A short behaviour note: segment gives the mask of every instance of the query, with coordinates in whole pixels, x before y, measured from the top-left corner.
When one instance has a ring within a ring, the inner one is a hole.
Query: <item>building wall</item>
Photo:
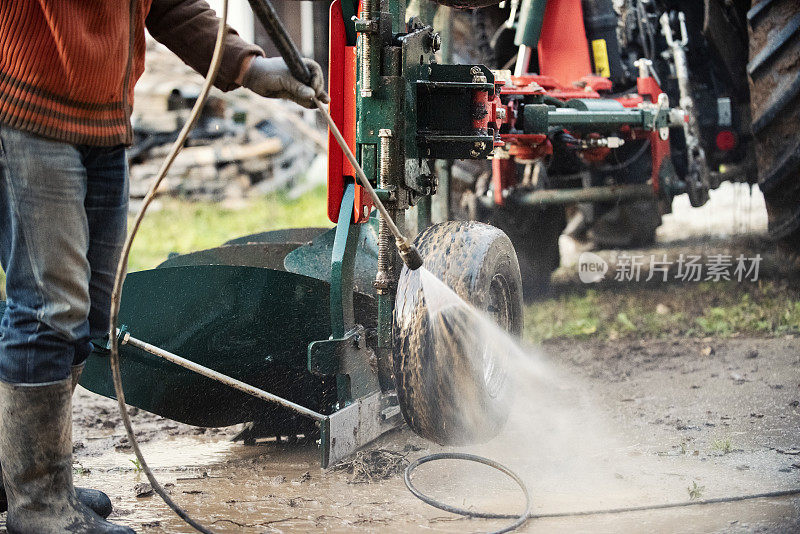
[[[252,11],[247,0],[229,0],[228,15],[228,24],[236,30],[246,41],[253,42],[254,38],[254,24]],[[213,9],[219,13],[222,6],[222,0],[207,0]]]
[[[328,61],[328,21],[329,1],[270,0],[301,54],[312,57],[319,62],[327,75]],[[264,49],[268,57],[279,55],[260,23],[254,19],[248,0],[229,0],[228,23],[247,41],[256,43]],[[206,0],[218,13],[222,6],[222,0]],[[303,24],[304,20],[308,27],[304,40],[303,35],[304,31]]]

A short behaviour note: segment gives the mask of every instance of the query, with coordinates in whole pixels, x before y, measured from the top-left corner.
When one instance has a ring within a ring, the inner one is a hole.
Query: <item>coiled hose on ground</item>
[[[436,453],[419,458],[407,466],[404,473],[404,482],[411,493],[433,507],[452,513],[472,518],[493,519],[514,519],[514,522],[489,534],[500,534],[513,531],[523,525],[530,519],[562,518],[656,510],[742,501],[752,499],[800,495],[800,488],[736,496],[649,505],[567,512],[536,514],[531,512],[532,500],[528,489],[521,477],[504,465],[484,457],[462,453]],[[424,494],[413,485],[411,478],[415,469],[426,463],[439,460],[462,460],[480,463],[501,471],[514,481],[520,488],[525,498],[525,511],[516,515],[468,510],[449,505]]]

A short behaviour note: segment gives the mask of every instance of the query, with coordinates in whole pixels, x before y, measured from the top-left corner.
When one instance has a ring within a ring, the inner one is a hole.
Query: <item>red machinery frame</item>
[[[341,0],[334,0],[330,6],[329,53],[329,92],[331,99],[329,107],[330,114],[355,154],[356,148],[356,99],[357,65],[356,46],[348,45],[341,4]],[[355,172],[333,136],[329,131],[328,140],[328,194],[327,207],[329,219],[334,223],[338,222],[339,213],[346,183],[355,182]],[[355,189],[354,212],[354,223],[363,223],[367,221],[373,204],[369,194],[356,182]]]
[[[497,127],[514,120],[516,111],[512,105],[503,104],[502,96],[535,94],[557,98],[563,101],[576,98],[591,99],[601,98],[601,92],[609,92],[613,88],[611,80],[593,74],[582,10],[581,0],[560,0],[547,3],[540,37],[537,48],[540,73],[516,77],[512,76],[509,83],[500,82],[490,112]],[[501,134],[499,146],[506,146],[511,159],[494,159],[492,166],[492,176],[495,204],[504,205],[504,191],[516,185],[516,169],[514,159],[531,160],[552,154],[552,146],[544,135]],[[647,132],[622,129],[619,134],[630,139],[647,137],[651,143],[651,159],[652,163],[651,182],[655,193],[659,192],[659,179],[662,163],[670,154],[669,140],[663,140],[657,131]],[[647,100],[656,103],[662,91],[653,77],[637,78],[637,94],[615,98],[625,107],[635,107]],[[606,148],[582,150],[582,157],[589,162],[602,161],[611,150]]]

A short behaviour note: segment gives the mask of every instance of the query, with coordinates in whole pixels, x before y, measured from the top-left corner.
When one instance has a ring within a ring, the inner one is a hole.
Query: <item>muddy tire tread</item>
[[[473,370],[464,368],[464,359],[435,353],[426,342],[429,332],[421,287],[416,283],[409,282],[410,273],[404,268],[399,283],[394,325],[393,364],[395,383],[402,412],[407,423],[419,435],[440,444],[464,444],[484,441],[494,436],[504,424],[507,416],[507,406],[489,407],[482,405],[477,387],[455,387],[451,376],[474,376]],[[518,294],[511,333],[521,335],[522,321],[521,280],[519,276],[519,266],[510,241],[500,229],[478,222],[450,221],[432,226],[418,236],[416,243],[425,261],[426,268],[442,280],[460,296],[478,307],[482,307],[484,295],[475,290],[481,276],[476,267],[486,260],[493,265],[499,265],[517,278],[512,281]],[[478,416],[483,418],[483,428],[467,428],[461,424],[463,409],[486,411]],[[400,321],[398,313],[411,313],[412,321]]]
[[[770,215],[769,228],[770,236],[793,253],[800,253],[800,133],[796,125],[800,122],[800,4],[795,0],[764,0],[752,6],[747,16],[750,27],[750,62],[748,66],[751,87],[752,129],[756,142],[760,187],[765,197]]]

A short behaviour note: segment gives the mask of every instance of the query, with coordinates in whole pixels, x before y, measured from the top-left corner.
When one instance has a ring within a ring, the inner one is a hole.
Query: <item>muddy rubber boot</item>
[[[113,510],[113,506],[111,500],[104,492],[94,489],[79,487],[75,487],[75,492],[78,500],[103,518],[107,518]],[[73,365],[71,371],[71,391],[73,395],[77,386],[85,364]]]
[[[87,488],[76,487],[75,492],[78,500],[103,518],[107,518],[113,510],[113,506],[109,497],[101,491]],[[81,373],[83,369],[83,364],[72,367],[71,375],[73,395]],[[8,507],[6,492],[4,487],[0,484],[0,513],[5,512]],[[2,481],[2,467],[0,464],[0,482]]]
[[[9,506],[6,521],[6,528],[10,534],[53,534],[60,533],[101,534],[134,534],[133,529],[109,523],[79,501],[73,487],[72,470],[71,410],[72,378],[60,381],[41,384],[11,384],[0,381],[0,457],[3,463],[3,478]]]

